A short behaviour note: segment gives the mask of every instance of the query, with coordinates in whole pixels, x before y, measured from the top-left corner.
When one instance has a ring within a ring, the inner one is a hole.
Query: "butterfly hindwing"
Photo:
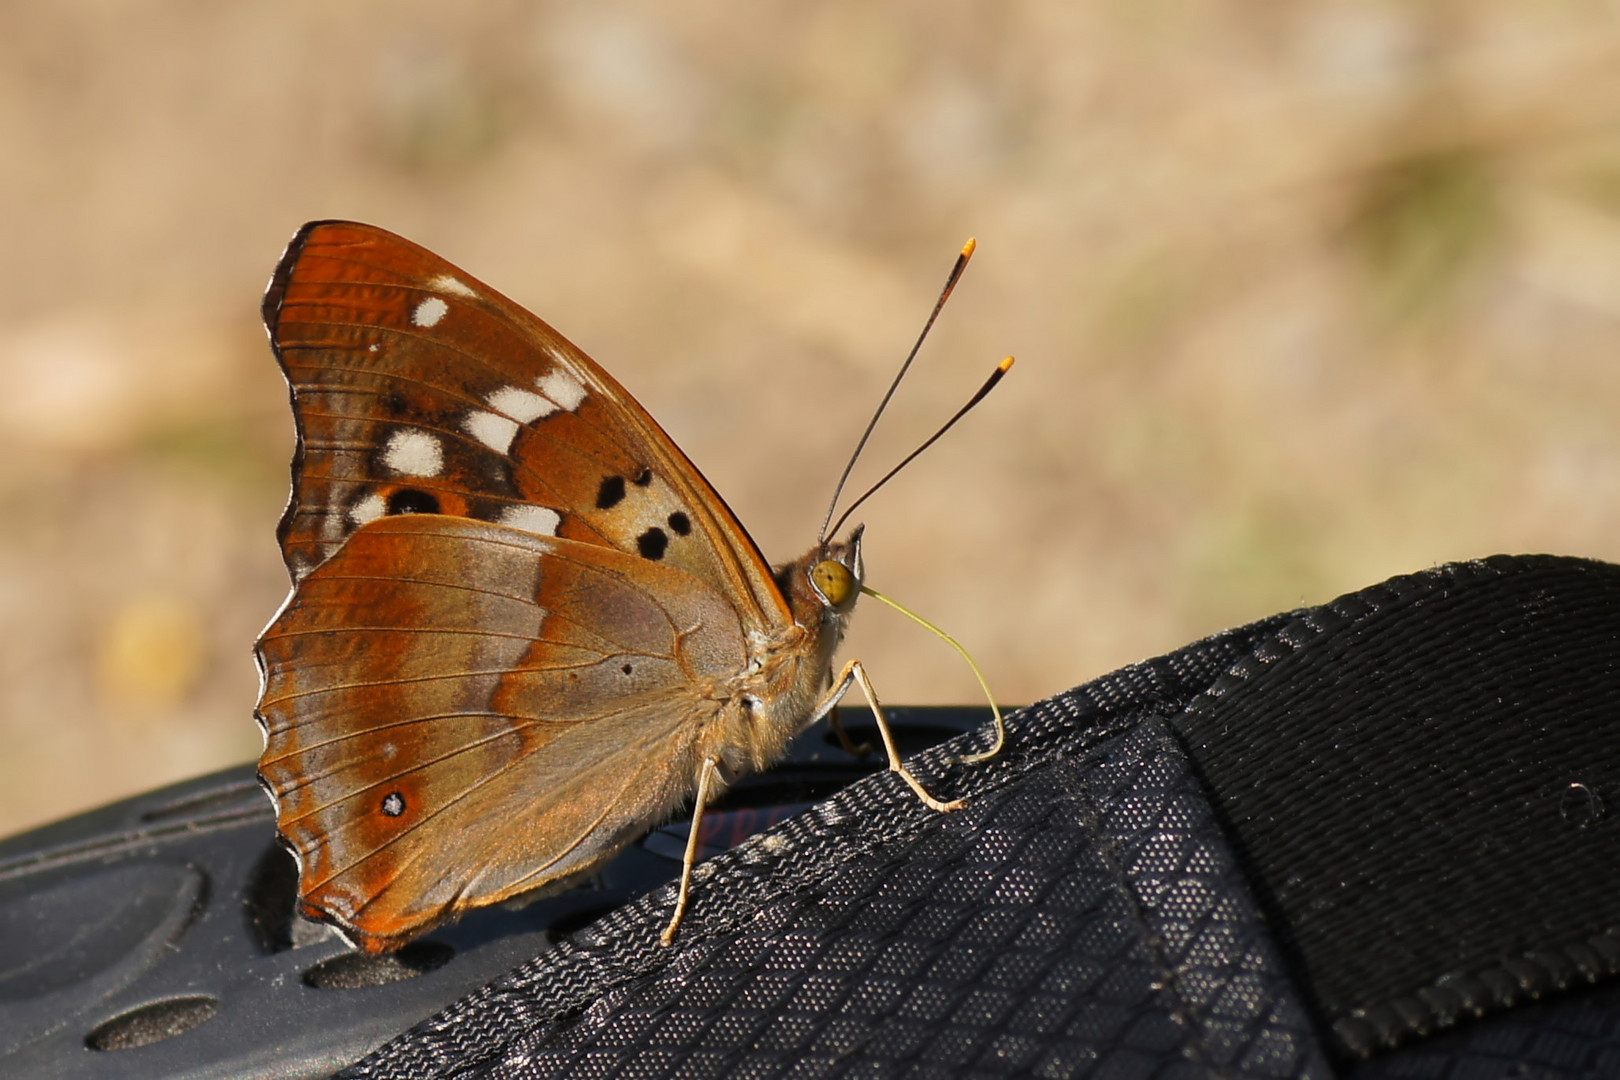
[[[277,798],[280,830],[301,860],[301,894],[307,907],[346,928],[368,950],[391,947],[471,905],[494,902],[586,869],[678,804],[688,794],[713,708],[696,689],[736,672],[746,661],[743,629],[725,599],[676,566],[649,566],[637,554],[443,515],[408,515],[370,522],[304,580],[259,644],[266,680],[259,710],[268,736],[260,773]]]
[[[356,530],[369,522],[404,513],[436,513],[484,520],[532,532],[595,543],[687,569],[738,600],[748,621],[761,625],[788,617],[764,560],[718,495],[655,423],[616,381],[552,328],[483,283],[415,244],[373,226],[319,221],[300,230],[272,279],[264,304],[265,322],[291,387],[300,440],[292,498],[278,533],[295,583],[330,556]]]

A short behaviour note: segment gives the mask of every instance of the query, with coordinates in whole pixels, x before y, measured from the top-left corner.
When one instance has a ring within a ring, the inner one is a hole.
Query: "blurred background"
[[[1448,560],[1528,550],[1620,558],[1620,11],[1611,2],[1138,0],[719,2],[250,3],[61,1],[0,7],[0,835],[258,754],[252,641],[287,591],[272,533],[286,495],[293,426],[256,306],[283,244],[305,219],[352,216],[407,234],[539,313],[617,374],[706,472],[773,559],[808,548],[843,460],[967,236],[980,251],[856,477],[870,480],[927,435],[1008,352],[1021,363],[973,417],[864,509],[870,581],[953,631],[977,656],[1003,701],[1030,701],[1213,631]],[[942,644],[869,602],[844,653],[866,659],[880,692],[897,704],[976,700],[973,679]]]

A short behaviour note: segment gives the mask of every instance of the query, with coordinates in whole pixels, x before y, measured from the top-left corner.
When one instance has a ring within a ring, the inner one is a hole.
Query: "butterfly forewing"
[[[761,624],[788,617],[763,558],[717,494],[639,405],[603,370],[545,323],[451,264],[392,233],[355,223],[326,222],[307,225],[289,247],[265,297],[265,321],[292,388],[300,441],[293,496],[278,533],[295,582],[332,554],[357,527],[389,515],[422,511],[474,518],[602,545],[687,569],[750,605]]]

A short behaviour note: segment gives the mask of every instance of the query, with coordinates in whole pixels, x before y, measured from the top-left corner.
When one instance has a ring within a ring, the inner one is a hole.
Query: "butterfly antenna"
[[[978,391],[939,429],[928,439],[908,455],[854,501],[838,519],[836,525],[822,535],[835,535],[856,509],[887,482],[937,441],[973,408],[984,399],[1013,365],[1014,357],[1008,356],[1001,361]]]
[[[855,465],[885,409],[918,353],[923,343],[965,269],[976,248],[976,239],[970,238],[964,245],[922,330],[865,429],[838,482],[818,537],[818,543],[823,542],[829,534],[828,524],[831,522],[843,490]]]

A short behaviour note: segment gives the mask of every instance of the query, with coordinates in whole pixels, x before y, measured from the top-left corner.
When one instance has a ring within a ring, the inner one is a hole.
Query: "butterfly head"
[[[829,624],[842,624],[855,606],[864,578],[861,540],[864,526],[857,526],[844,542],[823,542],[801,559],[788,566],[779,578],[800,625]]]

